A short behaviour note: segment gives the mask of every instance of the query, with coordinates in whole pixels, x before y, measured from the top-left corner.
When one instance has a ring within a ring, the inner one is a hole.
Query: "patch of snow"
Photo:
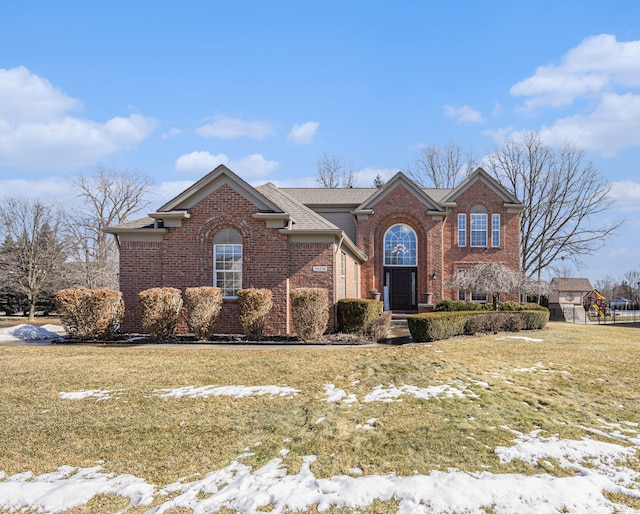
[[[404,385],[399,388],[393,385],[386,387],[382,385],[376,386],[372,392],[366,395],[363,401],[366,403],[373,402],[387,402],[402,401],[399,399],[404,393],[419,399],[429,399],[441,396],[451,398],[455,397],[464,398],[468,395],[477,396],[470,393],[466,393],[457,388],[447,384],[437,386],[429,386],[425,388],[421,388],[410,385]]]
[[[342,389],[338,388],[333,384],[326,384],[324,387],[325,391],[326,401],[329,403],[337,403],[348,394]]]
[[[144,480],[128,474],[117,475],[100,472],[101,467],[83,468],[75,468],[68,466],[62,466],[55,472],[34,476],[30,473],[22,473],[10,476],[0,475],[0,509],[11,511],[19,511],[30,510],[50,514],[61,512],[86,504],[95,496],[101,494],[112,494],[129,499],[129,508],[151,504],[154,498],[155,487]]]
[[[59,392],[58,394],[61,399],[70,400],[80,400],[88,398],[94,398],[98,401],[102,401],[111,399],[111,395],[112,391],[108,390],[85,390],[87,391],[63,392]]]
[[[509,340],[507,339],[523,340],[529,342],[543,342],[544,340],[542,339],[526,337],[527,336],[505,336],[501,337],[495,339],[497,340]]]
[[[201,478],[193,475],[158,489],[137,476],[104,474],[99,467],[82,469],[63,467],[56,472],[37,476],[27,472],[10,476],[0,472],[0,508],[11,511],[32,510],[44,513],[56,513],[86,504],[94,495],[110,493],[130,499],[128,508],[148,505],[161,498],[162,503],[148,510],[148,514],[159,514],[180,508],[190,509],[196,514],[212,513],[224,508],[243,514],[252,514],[267,509],[273,513],[309,511],[316,504],[318,513],[333,508],[355,509],[368,508],[376,499],[383,502],[393,499],[398,501],[397,514],[480,512],[490,504],[496,512],[516,512],[526,514],[604,512],[631,513],[635,510],[609,501],[603,493],[609,491],[640,498],[637,486],[640,474],[631,468],[637,467],[636,447],[601,442],[585,438],[581,440],[563,440],[556,436],[542,437],[539,429],[525,435],[511,430],[517,437],[513,446],[495,448],[501,464],[518,459],[534,464],[554,459],[560,467],[578,472],[575,476],[557,477],[544,473],[531,476],[487,472],[433,471],[424,476],[416,472],[412,476],[382,475],[363,475],[363,470],[356,466],[347,468],[350,474],[318,479],[310,469],[317,457],[310,455],[302,457],[302,465],[297,473],[289,474],[281,458],[275,458],[256,470],[235,460],[225,467],[208,473]],[[280,457],[286,457],[288,450],[280,450]]]
[[[319,418],[318,418],[315,423],[316,424],[320,424],[326,420],[326,416],[324,416]]]
[[[59,337],[65,333],[65,330],[61,325],[47,324],[40,326],[25,324],[21,324],[11,327],[0,328],[0,342],[15,341],[32,341],[54,339]]]
[[[238,399],[255,396],[269,395],[272,398],[277,396],[290,398],[297,395],[300,391],[289,387],[282,387],[270,385],[262,386],[241,386],[237,385],[229,386],[217,386],[210,385],[199,387],[189,386],[180,388],[170,389],[160,389],[153,391],[163,398],[180,398],[184,397],[191,398],[205,398],[213,396],[218,397],[233,397]]]

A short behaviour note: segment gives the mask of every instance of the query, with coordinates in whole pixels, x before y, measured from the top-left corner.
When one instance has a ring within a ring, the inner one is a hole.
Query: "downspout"
[[[338,273],[337,258],[341,248],[344,238],[344,232],[342,232],[334,254],[333,268],[334,270],[334,281],[333,279],[334,291],[333,309],[334,311],[334,329],[337,322],[337,299],[338,277]]]

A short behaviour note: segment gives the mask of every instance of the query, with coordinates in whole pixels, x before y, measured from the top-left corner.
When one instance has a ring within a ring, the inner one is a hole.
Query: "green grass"
[[[249,448],[254,455],[242,461],[255,467],[265,464],[285,448],[290,450],[283,464],[296,474],[305,455],[319,456],[311,468],[318,478],[349,473],[349,468],[359,467],[366,474],[394,472],[403,475],[455,468],[472,471],[567,474],[561,468],[540,464],[534,467],[519,461],[500,465],[494,447],[513,444],[514,434],[502,427],[527,433],[536,428],[567,438],[580,438],[586,434],[580,426],[597,427],[605,422],[640,422],[640,327],[629,325],[588,326],[552,323],[544,331],[469,337],[405,347],[236,350],[221,349],[69,346],[23,347],[0,346],[0,470],[8,475],[31,470],[35,474],[52,471],[62,465],[85,467],[101,462],[105,471],[132,474],[162,486],[180,478],[224,467]],[[160,398],[155,390],[193,385],[285,385],[302,391],[293,398]],[[406,395],[397,403],[363,402],[363,397],[380,384],[430,386],[460,382],[479,397],[421,400]],[[61,400],[57,393],[92,389],[113,390],[111,400]],[[323,385],[331,383],[358,397],[359,404],[326,403]],[[102,495],[77,512],[102,512],[122,509],[122,499]],[[354,429],[376,417],[375,430]],[[499,338],[511,336],[540,338],[543,342]],[[391,505],[361,512],[395,512]],[[520,372],[539,363],[536,371]]]

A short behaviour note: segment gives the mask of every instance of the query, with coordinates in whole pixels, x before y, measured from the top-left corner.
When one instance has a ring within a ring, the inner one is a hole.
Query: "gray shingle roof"
[[[287,193],[293,198],[306,205],[348,205],[357,206],[362,204],[370,197],[379,190],[375,188],[278,188],[282,191]],[[452,189],[445,189],[425,188],[422,190],[435,201],[438,202],[449,193]]]
[[[257,190],[294,219],[293,230],[340,230],[337,226],[305,206],[298,200],[287,194],[286,190],[280,189],[270,183],[255,188]]]
[[[553,278],[550,284],[550,289],[556,291],[569,291],[576,292],[578,291],[583,292],[592,291],[593,288],[588,278],[561,278],[555,277],[557,278]]]

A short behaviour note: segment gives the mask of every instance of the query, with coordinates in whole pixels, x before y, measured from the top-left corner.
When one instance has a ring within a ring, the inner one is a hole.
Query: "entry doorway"
[[[389,303],[390,310],[403,311],[412,311],[417,309],[417,267],[385,267],[384,272],[385,279],[383,284],[388,287]]]

